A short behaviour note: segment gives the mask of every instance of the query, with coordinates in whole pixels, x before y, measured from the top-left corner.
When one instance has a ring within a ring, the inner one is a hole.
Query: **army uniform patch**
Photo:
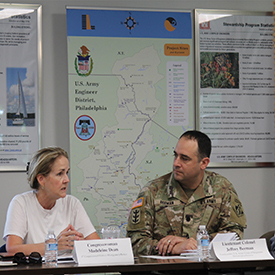
[[[144,198],[142,197],[133,202],[132,209],[139,207],[141,207],[143,204]]]
[[[134,201],[131,210],[132,208],[131,215],[131,221],[133,225],[135,225],[139,223],[140,223],[141,219],[141,212],[140,207],[142,207],[143,206],[144,198],[142,197]]]
[[[140,218],[141,214],[140,209],[136,208],[138,209],[133,209],[131,212],[131,220],[132,224],[138,224],[140,222]]]
[[[235,199],[235,204],[234,209],[235,211],[237,216],[239,217],[243,215],[244,215],[244,213],[241,202],[239,200]]]
[[[144,201],[144,197],[141,197],[139,198],[133,202],[129,218],[127,228],[128,228],[127,230],[139,229],[144,227],[145,225],[145,212],[144,205],[145,205]]]

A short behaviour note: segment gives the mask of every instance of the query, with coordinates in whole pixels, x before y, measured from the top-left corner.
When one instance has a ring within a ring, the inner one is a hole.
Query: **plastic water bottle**
[[[200,225],[199,228],[199,230],[197,234],[197,247],[199,259],[200,261],[204,261],[208,259],[209,257],[209,236],[205,225]]]
[[[50,267],[57,266],[58,254],[58,244],[57,239],[54,233],[54,230],[50,229],[45,239],[45,262],[46,266],[52,266]]]

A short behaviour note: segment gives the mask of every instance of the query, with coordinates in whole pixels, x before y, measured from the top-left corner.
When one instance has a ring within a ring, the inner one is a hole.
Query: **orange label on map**
[[[190,46],[187,44],[165,44],[164,47],[164,54],[167,56],[189,56],[190,54]]]

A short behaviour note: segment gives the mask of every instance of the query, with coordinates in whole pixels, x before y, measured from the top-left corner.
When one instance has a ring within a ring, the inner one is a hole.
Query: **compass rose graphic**
[[[121,25],[124,25],[130,32],[131,35],[131,31],[138,25],[139,25],[139,21],[138,23],[132,16],[131,12],[129,12],[129,16],[123,21],[122,20]]]
[[[128,16],[124,22],[125,26],[130,30],[132,30],[135,26],[137,24],[134,18],[130,16],[129,17]]]

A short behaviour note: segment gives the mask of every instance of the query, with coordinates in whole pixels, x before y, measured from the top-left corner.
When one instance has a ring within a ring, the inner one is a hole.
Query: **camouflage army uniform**
[[[198,187],[194,192],[189,199],[179,184],[174,178],[172,172],[148,183],[141,191],[137,199],[133,204],[129,218],[127,228],[127,236],[131,238],[133,249],[135,255],[144,255],[157,254],[156,246],[159,240],[168,235],[180,236],[189,238],[191,237],[195,238],[199,225],[206,225],[211,240],[218,232],[236,232],[242,239],[244,227],[246,229],[246,218],[241,203],[233,186],[225,177],[213,172],[205,171],[203,182]]]

